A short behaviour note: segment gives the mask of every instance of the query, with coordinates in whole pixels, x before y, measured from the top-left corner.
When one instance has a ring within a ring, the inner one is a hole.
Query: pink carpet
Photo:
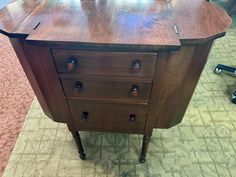
[[[11,152],[18,136],[23,123],[26,117],[27,112],[31,104],[34,94],[25,75],[21,66],[7,37],[0,35],[0,57],[1,55],[0,62],[0,175],[1,177],[6,166]]]

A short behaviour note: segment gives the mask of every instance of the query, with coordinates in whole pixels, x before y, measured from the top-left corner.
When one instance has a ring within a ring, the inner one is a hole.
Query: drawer
[[[141,104],[115,103],[93,102],[75,100],[69,99],[68,102],[72,115],[78,129],[78,130],[93,131],[121,132],[130,133],[143,133],[147,114],[147,104]]]
[[[113,78],[87,78],[79,77],[77,78],[63,78],[61,79],[65,94],[69,97],[87,98],[108,99],[132,100],[139,100],[144,102],[148,102],[151,89],[151,81],[145,81],[147,80],[139,81],[129,81],[133,79],[129,79],[125,78],[121,80]]]
[[[136,53],[128,52],[130,53],[122,52],[101,52],[89,51],[67,50],[52,50],[53,57],[55,62],[58,73],[72,73],[80,75],[84,75],[107,76],[134,76],[147,77],[152,78],[154,71],[157,57],[157,53]]]

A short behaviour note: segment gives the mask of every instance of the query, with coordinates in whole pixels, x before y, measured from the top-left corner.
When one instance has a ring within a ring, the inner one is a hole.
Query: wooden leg
[[[82,144],[79,132],[77,131],[74,133],[72,133],[74,140],[76,143],[78,150],[78,151],[80,155],[81,160],[84,160],[85,158],[85,154]]]
[[[145,136],[144,134],[143,138],[142,149],[139,160],[141,163],[144,163],[145,161],[147,151],[149,142],[151,137],[149,136]]]

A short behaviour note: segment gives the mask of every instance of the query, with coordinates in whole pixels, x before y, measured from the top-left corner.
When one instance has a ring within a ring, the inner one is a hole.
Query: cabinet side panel
[[[70,111],[69,110],[67,102],[64,95],[60,80],[56,72],[55,66],[53,61],[52,56],[48,47],[42,46],[32,45],[28,45],[25,41],[21,41],[23,50],[25,54],[30,68],[35,78],[35,82],[36,82],[41,93],[40,93],[44,100],[47,106],[47,108],[50,112],[52,116],[52,119],[57,122],[67,123],[68,127],[70,131],[74,131],[76,130],[73,123]]]
[[[31,86],[34,91],[41,106],[44,112],[48,117],[52,118],[52,116],[47,104],[38,84],[33,72],[30,66],[23,49],[23,41],[22,43],[20,39],[13,38],[10,38],[11,43],[19,60],[24,71],[29,81]]]
[[[168,53],[160,53],[159,56],[156,71],[154,78],[148,115],[148,119],[155,119],[152,121],[156,123],[153,125],[157,128],[169,128],[181,122],[185,112],[191,99],[192,95],[200,77],[202,71],[205,65],[209,53],[212,45],[212,41],[203,44],[191,45],[183,46],[180,51],[176,51]]]
[[[69,121],[68,124],[70,126],[71,117],[70,113],[64,94],[58,75],[57,75],[55,67],[50,50],[48,47],[33,45],[29,45],[25,43],[24,47],[24,51],[25,51],[28,58],[28,60],[36,78],[39,86],[42,91],[44,97],[51,112],[54,121],[59,122],[65,122]]]
[[[194,53],[191,59],[189,66],[185,66],[189,68],[188,69],[182,82],[179,89],[179,93],[176,100],[176,109],[173,114],[172,120],[170,124],[170,128],[171,127],[181,122],[193,94],[205,65],[206,64],[208,55],[210,51],[212,45],[212,41],[210,41],[210,42],[202,44],[195,45],[195,48]],[[158,125],[158,122],[156,122],[156,125]]]

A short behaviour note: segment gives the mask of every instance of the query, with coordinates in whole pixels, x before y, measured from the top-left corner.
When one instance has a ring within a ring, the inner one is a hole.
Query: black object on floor
[[[231,99],[232,103],[236,104],[236,91],[235,89],[231,96]]]
[[[219,74],[220,74],[224,71],[225,71],[230,74],[236,75],[236,69],[235,67],[231,67],[226,65],[219,64],[215,67],[214,72],[214,73]],[[234,90],[231,96],[231,99],[232,103],[236,104],[236,90]]]
[[[218,64],[215,68],[214,72],[217,74],[221,74],[224,70],[225,71],[231,74],[235,74],[236,76],[236,68],[235,67],[231,67],[226,65]]]

